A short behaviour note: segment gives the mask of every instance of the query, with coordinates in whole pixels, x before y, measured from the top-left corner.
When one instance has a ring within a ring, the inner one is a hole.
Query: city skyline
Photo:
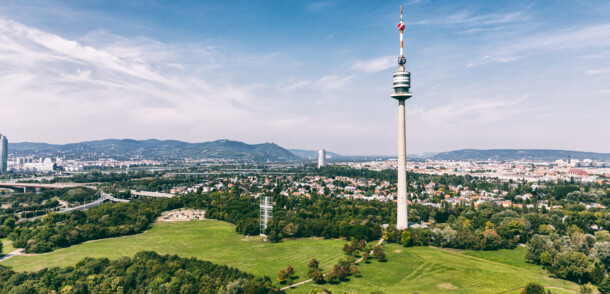
[[[211,4],[207,3],[170,4],[123,2],[28,2],[4,1],[0,13],[0,61],[0,81],[6,86],[0,89],[0,132],[17,142],[67,143],[110,138],[167,139],[201,142],[225,138],[252,143],[272,141],[285,148],[324,149],[347,155],[395,154],[396,119],[387,78],[395,68],[397,9],[402,2],[375,4],[334,1],[282,3],[276,2]],[[608,153],[610,138],[602,136],[610,118],[605,114],[610,107],[608,80],[610,73],[610,23],[605,16],[610,10],[610,4],[599,1],[584,3],[564,1],[550,4],[515,1],[502,5],[482,2],[405,1],[407,66],[417,81],[411,91],[419,97],[407,106],[407,153],[438,152],[468,148],[481,149],[512,148],[578,150]]]

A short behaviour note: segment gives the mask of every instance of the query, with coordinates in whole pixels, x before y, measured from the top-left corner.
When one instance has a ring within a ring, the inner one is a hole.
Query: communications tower
[[[399,110],[398,123],[398,184],[397,188],[398,192],[397,203],[397,229],[402,230],[408,228],[407,201],[407,186],[406,163],[406,141],[405,118],[405,101],[413,96],[410,92],[410,72],[405,70],[406,59],[403,54],[403,31],[405,27],[402,15],[402,4],[401,10],[400,23],[397,25],[400,32],[400,55],[398,59],[398,67],[397,71],[393,73],[393,83],[394,93],[390,96],[398,101]]]

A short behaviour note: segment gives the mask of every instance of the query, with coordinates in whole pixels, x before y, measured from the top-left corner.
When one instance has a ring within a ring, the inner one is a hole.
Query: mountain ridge
[[[233,160],[259,162],[272,161],[290,161],[299,159],[296,155],[274,143],[249,144],[242,142],[223,139],[208,142],[192,143],[175,140],[167,140],[149,139],[145,140],[123,139],[106,139],[74,143],[62,144],[35,143],[33,142],[9,143],[9,152],[21,157],[34,154],[48,156],[62,156],[73,159],[84,159],[107,158],[121,159],[140,158],[163,160],[174,160],[188,158],[231,159]]]
[[[568,157],[579,160],[588,159],[602,161],[610,161],[610,153],[605,153],[552,149],[463,149],[444,152],[440,152],[431,157],[436,160],[493,160],[498,161],[521,160],[528,160],[551,161],[562,159],[567,161]]]

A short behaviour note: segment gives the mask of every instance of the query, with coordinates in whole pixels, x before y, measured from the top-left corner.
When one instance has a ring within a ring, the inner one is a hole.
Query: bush
[[[522,292],[524,294],[545,294],[545,291],[543,286],[537,283],[533,282],[529,283],[528,283]]]

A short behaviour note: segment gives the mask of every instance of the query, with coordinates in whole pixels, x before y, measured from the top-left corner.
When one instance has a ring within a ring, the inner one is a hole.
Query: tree
[[[277,234],[273,229],[272,231],[270,231],[267,237],[267,240],[273,243],[276,243],[280,241],[281,240],[281,236]]]
[[[525,226],[523,222],[515,220],[513,220],[508,223],[509,232],[510,231],[513,237],[514,236],[518,236],[522,235],[525,229]]]
[[[285,269],[282,269],[278,274],[277,279],[279,282],[283,284],[287,282],[290,278],[290,276]]]
[[[339,282],[339,278],[335,275],[334,271],[330,271],[325,277],[328,282],[332,284],[335,284]]]
[[[401,244],[405,247],[407,247],[411,238],[411,233],[408,231],[406,230],[401,233]]]
[[[345,244],[343,248],[343,252],[347,255],[352,255],[354,252],[354,248],[348,244]]]
[[[352,264],[349,268],[349,270],[350,274],[355,275],[353,276],[360,277],[361,275],[361,273],[358,267],[354,264]]]
[[[547,268],[552,265],[552,256],[550,252],[546,251],[545,251],[540,254],[540,263],[546,268]]]
[[[362,239],[358,242],[358,249],[363,250],[367,249],[366,248],[367,243],[366,240]]]
[[[346,279],[348,275],[348,271],[345,270],[343,266],[339,265],[335,265],[332,272],[336,278],[337,277],[340,280],[344,280]]]
[[[581,282],[582,279],[585,278],[592,269],[592,265],[586,255],[581,252],[573,252],[565,252],[558,255],[553,263],[552,272],[559,277],[565,279]]]
[[[291,277],[295,274],[295,271],[293,267],[291,266],[293,265],[289,265],[286,269],[286,271],[290,278]]]
[[[589,274],[590,279],[594,284],[598,285],[602,283],[605,277],[606,273],[606,271],[603,265],[598,262],[595,262],[595,264],[593,268]]]
[[[526,253],[525,257],[528,261],[540,264],[540,254],[546,251],[551,252],[553,249],[553,244],[548,236],[538,235],[534,235],[530,240],[527,245],[528,250]]]
[[[603,294],[610,294],[610,277],[606,277],[600,285],[598,285],[598,290]]]
[[[226,287],[219,290],[218,294],[239,294],[243,293],[243,289],[244,285],[248,282],[246,279],[241,278],[227,284]]]
[[[318,284],[322,284],[325,282],[324,275],[319,269],[315,269],[311,274],[310,276],[314,282]]]
[[[591,251],[591,257],[597,259],[603,264],[606,269],[610,269],[610,242],[598,242],[596,243],[595,243]]]
[[[373,252],[373,253],[375,257],[378,261],[382,262],[386,261],[386,257],[385,254],[382,249],[379,245],[378,245],[374,247]]]
[[[597,242],[610,242],[610,233],[606,230],[595,231],[595,237]]]
[[[314,269],[318,269],[319,267],[319,263],[315,258],[311,260],[308,264],[308,269],[312,270]]]
[[[370,257],[369,252],[363,252],[362,255],[362,260],[366,263],[368,263],[368,261]]]
[[[593,292],[593,288],[591,284],[589,283],[588,283],[584,285],[581,285],[578,293],[581,294],[592,294]]]
[[[545,294],[545,291],[543,286],[539,284],[534,282],[529,282],[524,289],[523,294]]]

